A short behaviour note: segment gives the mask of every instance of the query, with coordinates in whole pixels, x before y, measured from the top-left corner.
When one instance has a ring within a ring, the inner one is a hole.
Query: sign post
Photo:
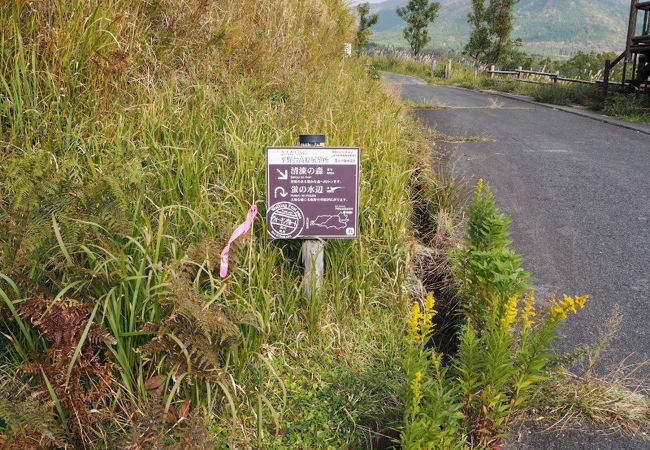
[[[272,239],[302,239],[302,259],[304,270],[304,292],[309,298],[322,287],[323,269],[324,239],[352,239],[358,236],[359,165],[360,159],[359,148],[341,147],[325,147],[325,135],[300,135],[301,147],[267,147],[267,218],[268,237]]]

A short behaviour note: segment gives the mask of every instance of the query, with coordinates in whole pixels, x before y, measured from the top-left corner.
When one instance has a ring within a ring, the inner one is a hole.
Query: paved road
[[[393,74],[385,74],[386,79],[400,90],[403,97],[414,102],[449,106],[449,109],[420,110],[415,112],[431,126],[449,136],[481,136],[489,140],[446,145],[452,150],[455,171],[468,177],[470,184],[480,177],[490,182],[499,207],[513,218],[511,238],[515,247],[525,257],[525,268],[533,273],[532,282],[542,294],[557,288],[569,294],[590,294],[589,306],[565,324],[556,345],[561,350],[575,349],[578,344],[594,342],[617,303],[623,316],[621,331],[603,357],[599,370],[603,371],[629,355],[628,364],[650,360],[650,314],[649,301],[650,275],[650,135],[644,134],[588,118],[478,91],[427,85],[420,80]],[[565,432],[562,436],[535,433],[525,438],[518,448],[540,449],[650,449],[650,442],[618,436],[603,436],[596,433]]]

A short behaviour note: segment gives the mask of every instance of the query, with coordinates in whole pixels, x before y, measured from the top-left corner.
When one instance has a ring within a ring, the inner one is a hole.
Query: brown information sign
[[[267,225],[269,239],[321,238],[358,238],[359,159],[359,148],[303,147],[268,147],[267,152]]]

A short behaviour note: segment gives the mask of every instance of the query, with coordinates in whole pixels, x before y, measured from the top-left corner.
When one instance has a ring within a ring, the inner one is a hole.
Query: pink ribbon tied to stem
[[[247,214],[246,220],[235,229],[230,237],[229,241],[220,254],[221,258],[220,269],[220,277],[225,278],[228,273],[228,264],[230,248],[232,243],[241,236],[247,233],[251,228],[258,211],[257,205],[251,205]]]

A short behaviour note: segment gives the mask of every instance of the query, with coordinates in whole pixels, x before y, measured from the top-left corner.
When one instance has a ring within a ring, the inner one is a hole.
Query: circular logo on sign
[[[281,202],[273,205],[268,212],[268,225],[269,233],[273,238],[280,239],[294,238],[300,234],[304,225],[304,215],[301,209],[293,203],[287,202]]]

